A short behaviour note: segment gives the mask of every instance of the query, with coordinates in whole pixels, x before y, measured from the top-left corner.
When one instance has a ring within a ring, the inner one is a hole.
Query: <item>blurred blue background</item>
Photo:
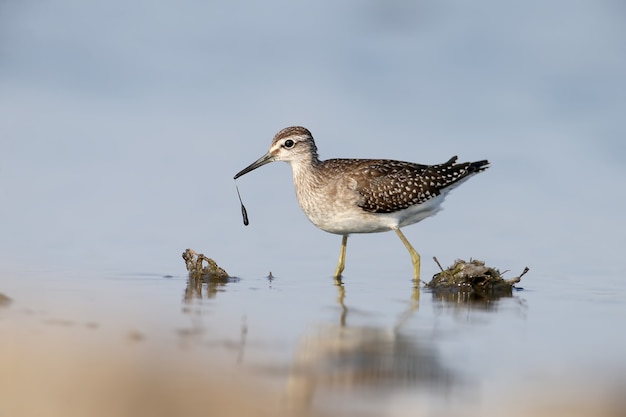
[[[551,408],[567,382],[581,389],[566,392],[561,403],[580,414],[591,397],[623,404],[624,349],[625,244],[626,58],[626,5],[622,0],[438,1],[158,1],[0,0],[0,293],[14,302],[0,313],[6,364],[6,403],[22,409],[40,405],[51,415],[71,416],[66,409],[85,389],[108,405],[113,397],[139,404],[129,386],[108,380],[119,395],[107,395],[81,372],[93,369],[77,359],[86,351],[108,372],[116,351],[133,361],[112,363],[129,375],[164,384],[163,395],[151,395],[146,404],[169,404],[183,390],[169,374],[157,379],[147,370],[177,368],[188,359],[202,380],[200,397],[213,407],[204,379],[216,378],[219,386],[237,394],[242,387],[227,375],[240,369],[273,370],[273,382],[283,383],[299,356],[319,356],[304,377],[373,367],[371,344],[385,347],[377,358],[403,369],[443,366],[474,382],[477,397],[444,396],[442,402],[457,401],[463,416],[475,398],[480,416],[509,414],[537,408],[533,389],[545,396]],[[412,267],[408,254],[394,232],[350,237],[342,288],[332,284],[341,238],[316,229],[297,206],[289,166],[274,163],[237,180],[251,223],[244,227],[232,176],[266,152],[276,131],[296,123],[313,131],[321,157],[391,158],[435,165],[457,154],[462,162],[489,159],[492,167],[451,192],[440,214],[403,230],[422,257],[422,280],[438,272],[433,255],[446,267],[456,258],[479,258],[513,276],[530,267],[514,297],[476,305],[441,299],[424,289],[418,303],[412,288]],[[430,406],[422,389],[394,390],[384,378],[372,389],[346,399],[346,408],[385,410],[390,400],[400,416]],[[181,254],[186,247],[202,252],[239,279],[213,287],[188,281]],[[345,346],[344,334],[353,334],[358,343],[337,359],[331,346]],[[317,396],[320,405],[343,404],[344,391],[329,387],[331,401]],[[59,386],[72,400],[55,403]],[[128,334],[139,335],[140,346],[129,347]],[[32,392],[44,393],[43,401],[32,401]],[[482,405],[502,403],[490,414]],[[256,396],[236,395],[254,405]],[[423,348],[433,356],[412,357]],[[90,410],[107,411],[85,401]]]
[[[274,163],[239,180],[239,185],[252,225],[243,227],[232,176],[266,151],[275,132],[288,125],[304,125],[314,133],[322,158],[341,157],[391,158],[424,163],[439,163],[458,153],[461,160],[491,159],[492,168],[451,193],[441,213],[405,231],[422,257],[425,277],[438,270],[430,260],[435,254],[445,265],[458,257],[477,257],[517,271],[528,265],[536,272],[599,274],[624,270],[624,168],[626,96],[626,7],[622,1],[607,0],[502,2],[498,1],[405,1],[232,2],[10,1],[0,3],[0,261],[5,272],[27,269],[89,269],[182,274],[180,253],[189,246],[214,258],[233,275],[248,276],[311,274],[330,277],[338,255],[340,238],[315,229],[297,207],[288,166]],[[410,259],[394,233],[353,237],[348,248],[346,278],[370,272],[411,275]]]

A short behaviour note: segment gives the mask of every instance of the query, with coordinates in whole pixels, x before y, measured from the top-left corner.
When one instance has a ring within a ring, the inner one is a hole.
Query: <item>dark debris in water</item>
[[[185,302],[190,302],[195,299],[203,299],[205,295],[210,298],[215,297],[218,292],[222,291],[225,286],[230,283],[239,281],[239,278],[231,276],[212,259],[191,249],[186,249],[182,256],[185,262],[189,277],[188,284],[184,295]]]
[[[517,277],[509,279],[505,279],[499,270],[485,265],[483,261],[472,259],[468,262],[463,260],[456,260],[453,264],[444,270],[435,257],[434,259],[441,271],[433,276],[432,280],[428,283],[424,285],[439,294],[444,293],[458,294],[462,293],[466,295],[470,298],[481,299],[487,299],[511,296],[516,284],[520,282],[522,277],[530,270],[526,267],[523,272]]]
[[[191,249],[186,249],[182,256],[186,264],[186,268],[189,273],[190,277],[201,278],[222,279],[230,277],[228,273],[222,268],[212,259],[207,257],[203,254],[200,254]]]

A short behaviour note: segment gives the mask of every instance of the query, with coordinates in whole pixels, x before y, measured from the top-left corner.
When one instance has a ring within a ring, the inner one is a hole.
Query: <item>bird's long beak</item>
[[[274,156],[268,152],[263,156],[239,172],[234,176],[234,180],[245,174],[251,171],[269,163],[274,162],[275,158],[275,156]]]

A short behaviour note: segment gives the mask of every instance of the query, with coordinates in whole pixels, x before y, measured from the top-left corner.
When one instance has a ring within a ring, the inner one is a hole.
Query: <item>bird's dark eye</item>
[[[284,147],[287,148],[292,148],[294,146],[295,142],[293,140],[289,139],[284,142]]]

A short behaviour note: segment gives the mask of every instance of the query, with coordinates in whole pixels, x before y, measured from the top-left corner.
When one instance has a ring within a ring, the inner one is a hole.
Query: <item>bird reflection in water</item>
[[[419,387],[425,391],[432,390],[448,391],[454,384],[456,379],[450,370],[443,367],[438,357],[438,352],[426,341],[422,341],[413,334],[403,333],[402,328],[418,307],[419,295],[419,288],[414,288],[408,307],[400,316],[396,324],[390,327],[358,326],[348,325],[349,308],[345,305],[346,289],[341,280],[335,280],[338,291],[337,299],[340,309],[339,324],[324,324],[317,326],[302,338],[296,350],[288,379],[286,396],[288,408],[295,411],[311,408],[317,393],[331,388],[333,392],[339,390],[355,390],[361,388],[373,388],[378,392],[389,392],[390,388]]]
[[[346,304],[347,290],[342,280],[335,280],[340,315],[338,324],[323,324],[316,327],[302,338],[295,352],[287,385],[287,404],[293,410],[302,411],[310,408],[320,392],[354,391],[363,388],[372,388],[382,395],[389,394],[393,389],[400,388],[414,389],[416,394],[437,392],[443,395],[449,394],[454,389],[471,388],[471,381],[443,365],[438,352],[431,340],[432,334],[417,334],[403,329],[418,310],[420,297],[420,285],[414,285],[407,307],[399,315],[395,324],[389,327],[360,326],[348,325],[350,309]],[[522,308],[525,303],[514,296],[515,291],[483,293],[479,296],[457,291],[438,291],[428,288],[426,292],[431,292],[435,305],[455,311],[477,310],[490,310],[496,307],[501,298],[515,298]],[[368,390],[366,395],[371,396],[372,391]]]

